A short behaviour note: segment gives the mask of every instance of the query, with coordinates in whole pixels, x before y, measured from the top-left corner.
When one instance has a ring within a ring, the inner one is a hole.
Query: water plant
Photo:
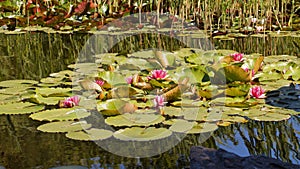
[[[162,139],[168,137],[173,133],[181,133],[192,134],[215,131],[219,126],[227,126],[234,123],[245,123],[250,120],[263,121],[278,121],[288,119],[297,112],[291,109],[285,109],[276,106],[277,102],[269,93],[276,89],[276,85],[282,86],[288,84],[290,80],[299,80],[299,68],[292,57],[285,57],[286,62],[275,62],[276,57],[266,57],[254,55],[241,55],[234,51],[219,50],[215,51],[207,51],[185,48],[174,52],[164,52],[158,57],[165,57],[150,64],[146,61],[152,58],[157,58],[156,51],[143,51],[131,53],[126,56],[120,56],[116,53],[104,54],[106,57],[97,56],[96,63],[103,63],[97,66],[94,71],[98,72],[85,79],[81,79],[78,84],[69,82],[70,79],[74,79],[75,73],[89,69],[92,64],[80,63],[68,67],[73,71],[64,71],[52,74],[48,77],[40,80],[40,82],[27,80],[4,81],[0,82],[0,114],[16,114],[29,113],[31,119],[48,122],[37,128],[45,132],[64,132],[67,137],[80,140],[115,139],[140,141]],[[92,112],[96,112],[105,118],[102,123],[112,126],[115,131],[100,128],[91,121]],[[274,80],[283,79],[282,83],[269,84]],[[133,71],[129,63],[138,63]],[[174,62],[167,58],[172,58],[181,62]],[[222,88],[217,86],[217,84],[223,84]],[[245,72],[244,67],[250,69]],[[265,105],[270,102],[274,105]],[[110,65],[112,69],[106,70]],[[139,132],[145,132],[144,136]],[[64,104],[59,106],[59,102]],[[235,54],[238,58],[234,59]],[[51,85],[45,84],[58,83]]]

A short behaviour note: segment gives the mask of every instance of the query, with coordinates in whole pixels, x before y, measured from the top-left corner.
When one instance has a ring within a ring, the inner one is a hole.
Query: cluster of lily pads
[[[0,82],[0,114],[12,115],[21,114],[32,114],[28,116],[34,120],[44,121],[46,123],[39,126],[38,130],[46,132],[64,132],[68,138],[80,140],[99,140],[113,138],[123,140],[146,141],[159,139],[167,137],[174,133],[180,133],[195,134],[215,131],[219,126],[227,126],[233,123],[243,123],[250,120],[267,121],[276,121],[285,120],[298,113],[291,109],[287,109],[266,104],[265,99],[270,91],[274,91],[278,88],[300,79],[299,74],[300,68],[292,56],[286,58],[282,61],[280,56],[272,56],[264,57],[260,55],[247,55],[228,50],[203,51],[199,49],[184,48],[176,52],[154,51],[153,50],[136,52],[125,56],[114,53],[95,55],[96,63],[78,63],[74,65],[70,65],[68,70],[60,71],[42,79],[38,82],[33,80],[10,80]],[[113,127],[111,129],[98,128],[96,124],[88,119],[94,112],[105,119],[102,123]],[[78,74],[86,74],[84,78],[77,78]],[[272,104],[277,101],[271,99]]]

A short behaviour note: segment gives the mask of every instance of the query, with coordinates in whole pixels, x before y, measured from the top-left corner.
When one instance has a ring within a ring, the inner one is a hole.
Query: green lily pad
[[[10,87],[25,86],[33,86],[33,85],[38,83],[37,81],[33,80],[8,80],[6,81],[1,81],[0,83],[0,87]]]
[[[0,94],[0,105],[3,104],[14,102],[18,102],[21,101],[21,98],[15,95],[12,95]]]
[[[111,72],[107,71],[106,72],[102,71],[104,72],[99,72],[99,77],[106,81],[113,86],[115,85],[122,84],[127,84],[125,80],[125,77],[119,73],[115,72]]]
[[[59,85],[60,83],[63,79],[63,77],[55,77],[57,78],[49,77],[45,77],[47,78],[43,78],[39,81],[42,83],[51,84]]]
[[[113,134],[113,132],[108,130],[103,129],[91,128],[91,129],[83,131],[76,131],[68,132],[66,135],[66,137],[71,139],[78,140],[87,141],[98,140],[102,140],[110,138]]]
[[[31,87],[29,86],[20,86],[18,87],[12,87],[0,89],[0,93],[3,94],[14,95],[18,95],[23,94],[28,92],[26,91],[29,91]]]
[[[71,96],[71,93],[72,89],[70,88],[36,88],[36,93],[46,97],[56,96],[57,97],[67,97]]]
[[[48,123],[38,126],[38,128],[37,129],[44,132],[49,132],[53,133],[60,132],[64,132],[77,131],[90,128],[93,125],[87,123],[83,121],[82,122],[66,121],[61,121],[57,122],[52,122]]]
[[[230,96],[234,96],[232,97],[239,96],[244,96],[248,94],[248,91],[241,90],[240,88],[236,87],[232,87],[230,88],[226,88],[225,91],[225,95]]]
[[[171,117],[175,116],[176,117],[182,116],[184,115],[183,110],[184,109],[168,106],[167,106],[163,108],[164,114],[169,116]]]
[[[129,98],[138,93],[138,92],[135,88],[127,86],[119,86],[114,88],[113,87],[111,94],[112,98]]]
[[[247,122],[247,121],[244,117],[232,115],[229,115],[223,114],[221,120],[224,121],[232,122],[243,123]]]
[[[249,73],[248,73],[243,69],[240,67],[232,65],[224,67],[224,69],[225,75],[227,80],[231,82],[235,81],[248,82],[250,81]]]
[[[0,115],[3,114],[15,115],[16,114],[27,114],[39,111],[43,109],[44,109],[44,105],[37,105],[32,103],[26,102],[18,102],[16,103],[11,103],[0,105]]]
[[[119,115],[125,113],[130,113],[134,112],[135,108],[135,105],[129,102],[119,99],[111,99],[104,102],[98,102],[97,106],[97,110],[103,115],[111,116],[112,115]]]
[[[120,140],[127,141],[146,141],[157,140],[162,139],[168,137],[172,135],[172,132],[169,130],[165,128],[160,128],[150,127],[146,128],[134,127],[132,128],[120,129],[114,133],[114,137]]]
[[[127,114],[120,115],[112,117],[108,117],[105,121],[108,125],[112,125],[117,127],[124,126],[147,126],[154,125],[160,123],[165,119],[164,117],[160,115],[150,114],[136,114],[138,113],[131,114]]]
[[[184,119],[188,120],[203,121],[205,120],[208,115],[208,109],[204,107],[200,107],[196,108],[185,108],[184,111]]]
[[[34,103],[35,102],[39,104],[52,105],[57,105],[60,100],[64,100],[66,98],[64,97],[43,97],[43,96],[39,94],[35,94],[37,95],[34,95],[32,99],[34,99]]]
[[[188,134],[192,134],[205,133],[212,132],[218,129],[218,126],[214,123],[198,123],[194,125],[192,129],[191,127],[191,130],[188,131]]]
[[[79,119],[90,116],[92,114],[89,112],[87,112],[87,110],[81,108],[77,108],[76,107],[72,108],[65,108],[57,109],[47,110],[30,115],[30,118],[41,121],[52,121],[57,120],[61,121],[68,120],[72,120]]]
[[[197,122],[190,122],[185,120],[179,119],[177,120],[173,123],[169,129],[170,130],[174,132],[185,133],[189,132],[189,130],[191,130],[195,124]]]
[[[72,77],[74,75],[74,71],[68,70],[62,70],[62,71],[55,73],[51,73],[50,76],[55,78],[66,77]]]
[[[252,116],[248,118],[250,118],[257,121],[280,121],[289,119],[291,116],[286,114],[274,113],[267,113],[267,114],[260,116]]]

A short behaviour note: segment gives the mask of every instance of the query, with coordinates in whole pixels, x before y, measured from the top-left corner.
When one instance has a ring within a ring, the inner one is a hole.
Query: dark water
[[[277,122],[259,122],[251,121],[245,124],[237,124],[226,127],[221,127],[217,130],[205,142],[201,142],[203,135],[189,135],[176,146],[170,150],[160,155],[154,157],[141,159],[121,157],[113,154],[102,149],[92,142],[78,141],[68,139],[62,134],[50,134],[37,131],[36,127],[42,123],[28,119],[28,115],[20,115],[12,116],[0,115],[0,166],[4,166],[8,169],[31,168],[48,168],[61,165],[79,165],[97,168],[101,163],[101,167],[108,168],[184,168],[189,166],[189,151],[191,146],[196,145],[200,145],[212,148],[222,148],[228,151],[233,152],[241,156],[256,155],[264,155],[295,164],[300,164],[300,118],[296,116],[287,121]],[[34,33],[25,33],[27,34],[8,35],[0,34],[0,61],[1,65],[0,80],[15,79],[39,79],[47,76],[51,73],[66,69],[67,65],[74,62],[86,41],[92,35],[88,34],[56,34]],[[138,50],[140,48],[160,48],[171,51],[186,46],[194,47],[205,46],[209,49],[212,43],[219,48],[233,49],[242,52],[246,47],[241,44],[238,38],[237,43],[215,40],[211,43],[206,39],[200,43],[198,39],[182,37],[181,41],[174,40],[152,34],[148,34],[140,37],[130,37],[131,47],[125,40],[110,49],[101,46],[104,51],[117,52],[125,52]],[[250,53],[259,52],[263,49],[269,54],[299,54],[299,48],[282,47],[281,51],[277,48],[273,51],[274,42],[266,44],[262,49],[257,47],[259,42],[251,40],[253,48],[247,48],[246,53]],[[276,38],[277,45],[286,40]],[[250,39],[243,39],[243,44],[249,44]],[[298,43],[299,38],[292,42],[288,41],[285,43]],[[111,38],[112,44],[115,44],[115,38]],[[271,50],[266,45],[273,44]],[[94,51],[87,51],[92,54]],[[141,44],[146,46],[139,46]]]

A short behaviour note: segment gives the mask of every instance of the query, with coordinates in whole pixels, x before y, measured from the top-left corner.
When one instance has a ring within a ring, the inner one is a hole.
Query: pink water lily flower
[[[255,86],[251,88],[250,89],[250,95],[255,98],[258,99],[266,98],[265,94],[265,90],[260,86]]]
[[[128,84],[132,84],[133,82],[133,78],[134,77],[130,76],[126,78],[125,79],[127,83]]]
[[[252,78],[255,74],[254,70],[252,68],[251,72],[251,76]],[[245,71],[246,72],[248,73],[249,72],[249,68],[245,67],[247,68],[243,68]]]
[[[69,108],[76,106],[78,106],[80,101],[80,100],[79,96],[74,96],[67,98],[63,101],[64,107]]]
[[[241,62],[245,59],[243,58],[244,54],[242,53],[233,53],[235,54],[230,54],[231,57],[232,55],[233,60],[239,62]]]
[[[95,81],[99,86],[103,86],[105,82],[102,80],[95,80]]]
[[[164,106],[166,104],[165,99],[162,95],[158,96],[159,95],[155,96],[155,97],[153,101],[154,103],[154,107],[156,108],[160,108]]]
[[[151,76],[148,76],[148,79],[157,79],[158,80],[166,78],[167,74],[167,72],[163,70],[154,70],[152,71],[151,72]]]

